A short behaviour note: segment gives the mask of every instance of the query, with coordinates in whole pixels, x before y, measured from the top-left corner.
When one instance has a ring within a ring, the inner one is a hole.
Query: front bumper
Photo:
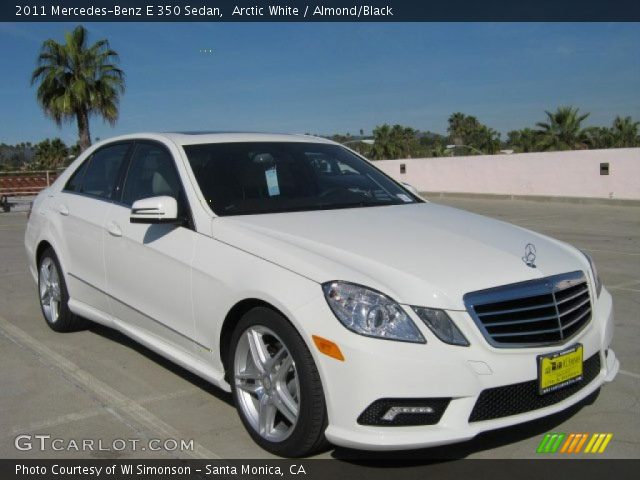
[[[564,344],[551,347],[507,349],[496,349],[488,344],[467,313],[460,311],[448,312],[471,343],[471,347],[458,347],[444,344],[436,338],[411,310],[407,309],[427,341],[426,345],[367,338],[347,331],[334,317],[322,297],[295,313],[308,336],[319,335],[338,343],[346,360],[341,362],[321,354],[310,346],[319,369],[326,398],[329,424],[325,433],[330,442],[344,447],[374,450],[408,449],[441,445],[470,439],[482,432],[525,422],[553,414],[579,402],[595,391],[605,382],[613,380],[619,368],[619,363],[610,345],[613,333],[613,312],[611,295],[604,289],[594,305],[592,320],[581,332]],[[537,355],[561,350],[575,343],[583,344],[585,361],[594,355],[600,355],[600,371],[571,396],[550,406],[496,419],[469,422],[470,415],[483,390],[535,380],[537,376]],[[451,397],[450,402],[439,422],[434,425],[408,426],[367,426],[357,423],[358,416],[376,400],[385,398],[412,399]]]

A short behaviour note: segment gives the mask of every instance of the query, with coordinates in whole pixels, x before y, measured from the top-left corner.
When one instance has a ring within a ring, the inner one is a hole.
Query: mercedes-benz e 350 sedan
[[[46,322],[55,332],[74,330],[91,321],[115,328],[232,394],[241,419],[252,438],[266,450],[284,456],[302,456],[322,448],[327,442],[354,448],[388,450],[438,445],[470,439],[480,432],[548,416],[582,400],[616,375],[620,365],[610,347],[613,330],[612,300],[588,255],[565,243],[500,221],[424,201],[410,188],[391,179],[353,151],[328,140],[303,135],[171,133],[130,135],[103,141],[87,150],[33,203],[25,240],[30,269],[38,284],[39,299]]]

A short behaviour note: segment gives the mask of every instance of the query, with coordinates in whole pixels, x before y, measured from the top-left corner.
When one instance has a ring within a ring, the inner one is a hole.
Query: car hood
[[[343,280],[371,287],[388,295],[400,303],[464,311],[463,295],[469,292],[571,271],[588,269],[585,258],[574,248],[564,243],[510,224],[453,208],[430,203],[403,205],[240,216],[218,217],[212,221],[212,237],[320,283],[333,280]],[[535,269],[527,266],[523,260],[525,246],[530,243],[536,247]]]

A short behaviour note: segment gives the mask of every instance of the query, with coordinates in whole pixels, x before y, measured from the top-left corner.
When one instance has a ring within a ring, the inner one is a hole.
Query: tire
[[[269,452],[284,457],[299,457],[308,455],[326,447],[328,443],[324,435],[327,424],[326,404],[319,374],[308,348],[294,327],[280,314],[266,307],[255,307],[241,318],[232,335],[227,364],[234,402],[244,426],[256,443]]]
[[[41,309],[43,315],[48,326],[53,330],[57,332],[67,332],[80,330],[86,327],[86,321],[71,312],[68,306],[69,297],[67,288],[63,273],[58,260],[53,250],[49,248],[43,252],[38,263],[38,291]]]

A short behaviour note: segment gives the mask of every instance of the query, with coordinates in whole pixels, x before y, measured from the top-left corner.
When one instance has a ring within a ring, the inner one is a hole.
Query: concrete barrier
[[[574,151],[449,157],[375,161],[375,165],[395,179],[412,185],[421,192],[440,193],[491,194],[516,196],[565,197],[640,200],[640,148]]]

